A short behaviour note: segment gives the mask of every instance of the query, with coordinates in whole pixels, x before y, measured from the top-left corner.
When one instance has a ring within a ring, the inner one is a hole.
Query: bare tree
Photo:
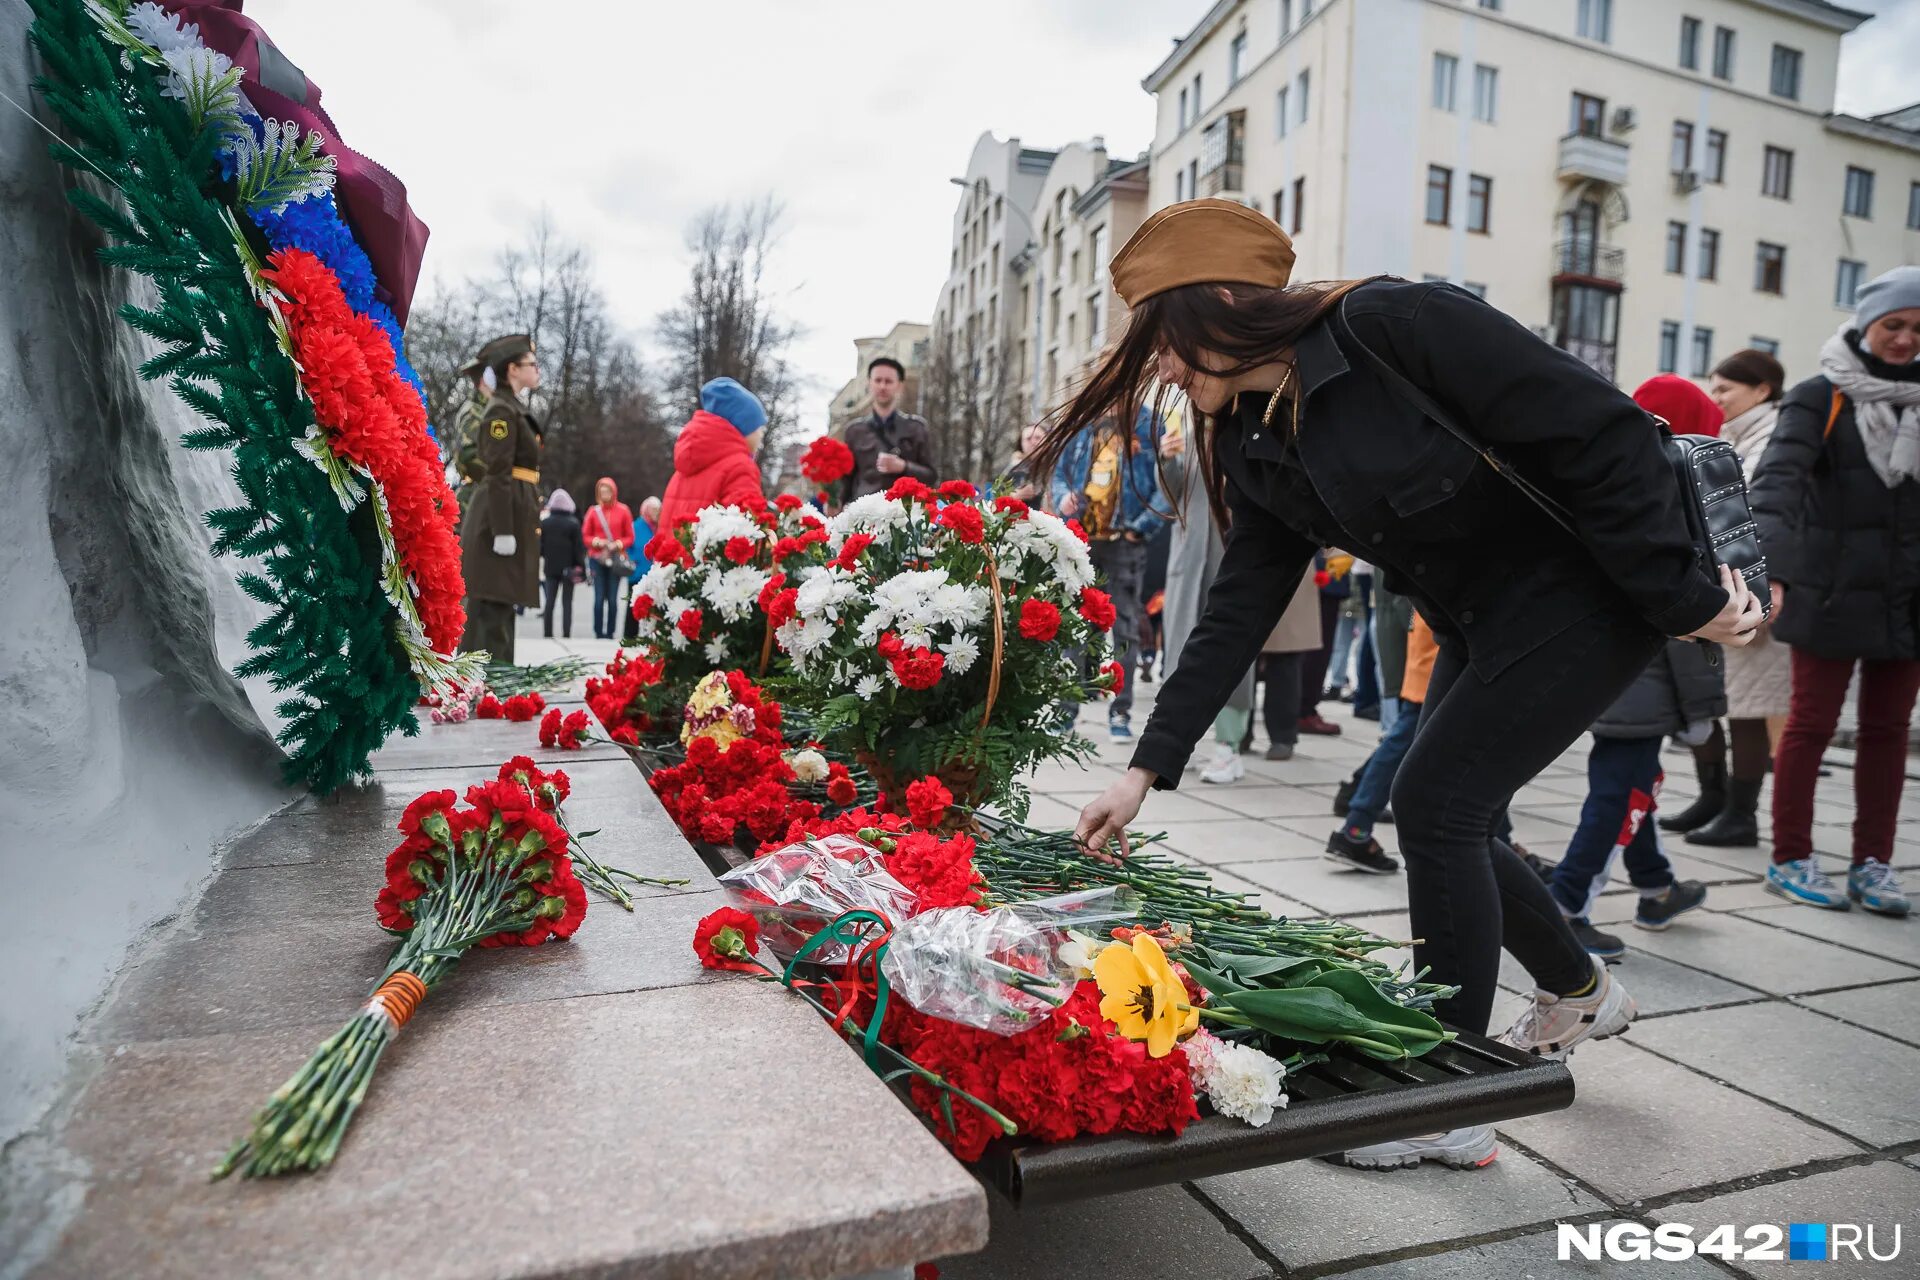
[[[938,474],[944,477],[964,477],[984,485],[1007,471],[1023,422],[1024,399],[1019,393],[1012,343],[981,338],[977,326],[969,326],[962,332],[944,328],[934,334],[928,363],[920,375],[920,411],[932,427]]]
[[[706,209],[693,220],[687,232],[690,272],[687,288],[678,304],[660,314],[656,332],[663,347],[665,390],[674,408],[696,408],[699,388],[712,378],[729,375],[759,397],[770,417],[760,458],[770,471],[777,466],[785,442],[797,424],[799,384],[787,353],[800,329],[783,315],[767,280],[767,269],[779,242],[785,211],[770,195],[740,207],[721,205]]]

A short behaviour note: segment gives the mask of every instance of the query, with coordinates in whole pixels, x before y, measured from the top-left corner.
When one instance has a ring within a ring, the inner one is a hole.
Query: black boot
[[[1761,780],[1730,778],[1727,784],[1726,806],[1711,821],[1687,833],[1684,838],[1688,844],[1712,847],[1756,847],[1759,842],[1757,811]]]
[[[1660,830],[1676,832],[1689,832],[1705,825],[1715,817],[1727,803],[1727,772],[1725,763],[1697,763],[1696,769],[1700,787],[1699,799],[1679,812],[1657,819]]]

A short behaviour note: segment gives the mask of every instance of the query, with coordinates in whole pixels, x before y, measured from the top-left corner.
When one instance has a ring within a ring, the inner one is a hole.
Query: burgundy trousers
[[[1831,659],[1793,648],[1789,717],[1776,752],[1773,799],[1773,858],[1776,863],[1807,858],[1813,850],[1812,825],[1820,759],[1832,737],[1856,664],[1860,668],[1859,717],[1854,775],[1856,811],[1853,827],[1853,862],[1890,861],[1906,767],[1909,720],[1920,685],[1920,661]]]

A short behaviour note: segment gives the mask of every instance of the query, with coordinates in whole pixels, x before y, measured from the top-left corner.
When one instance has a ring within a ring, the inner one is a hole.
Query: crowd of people
[[[1199,739],[1213,738],[1197,777],[1208,786],[1244,784],[1249,753],[1287,762],[1303,735],[1340,735],[1335,708],[1381,726],[1376,749],[1338,789],[1326,856],[1355,872],[1405,876],[1419,963],[1461,991],[1439,1012],[1457,1027],[1486,1030],[1503,946],[1532,974],[1538,990],[1507,1041],[1551,1055],[1625,1027],[1635,1006],[1610,969],[1627,947],[1589,917],[1617,865],[1639,897],[1633,925],[1660,931],[1706,902],[1707,888],[1675,874],[1661,832],[1704,847],[1758,847],[1764,780],[1773,776],[1768,890],[1797,905],[1905,916],[1911,907],[1892,866],[1912,709],[1920,684],[1920,267],[1894,269],[1859,290],[1857,308],[1796,384],[1771,353],[1741,350],[1718,364],[1706,385],[1662,374],[1628,395],[1465,291],[1386,278],[1290,286],[1291,242],[1264,215],[1224,201],[1191,201],[1154,214],[1111,264],[1130,324],[1067,407],[1027,429],[993,488],[1078,523],[1116,607],[1115,654],[1133,677],[1107,707],[1110,738],[1134,740],[1132,687],[1164,682],[1125,775],[1083,811],[1076,835],[1092,849],[1124,838],[1149,791],[1179,786]],[[531,341],[519,334],[491,343],[468,369],[475,392],[452,451],[461,479],[473,644],[512,657],[510,610],[543,606],[547,634],[571,634],[573,586],[591,580],[595,637],[618,634],[622,585],[644,574],[646,541],[707,505],[761,495],[765,406],[734,379],[714,378],[676,441],[673,478],[635,514],[603,476],[584,515],[563,489],[536,500],[539,426],[521,400],[540,380]],[[1770,576],[1764,599],[1695,544],[1659,432],[1726,438],[1741,461]],[[883,356],[867,369],[873,411],[844,430],[856,466],[838,494],[802,495],[827,509],[910,478],[939,481],[932,424],[901,409],[906,370]],[[1535,852],[1515,842],[1507,805],[1544,767],[1586,737],[1588,792],[1565,848]],[[1813,839],[1817,781],[1857,670],[1852,860],[1843,886],[1820,868]],[[1491,1135],[1476,1128],[1355,1154],[1355,1161],[1483,1163]],[[1699,799],[1669,815],[1658,808],[1670,742],[1692,750]],[[1395,823],[1399,859],[1374,836]]]

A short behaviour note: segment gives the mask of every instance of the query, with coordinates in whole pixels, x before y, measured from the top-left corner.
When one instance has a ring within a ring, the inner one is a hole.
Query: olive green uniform
[[[529,416],[514,398],[495,393],[479,416],[477,478],[462,518],[463,569],[469,600],[469,619],[462,650],[487,650],[496,661],[512,663],[514,648],[514,606],[539,606],[538,464],[541,438]],[[495,537],[511,534],[517,541],[512,555],[499,555],[492,549]]]

